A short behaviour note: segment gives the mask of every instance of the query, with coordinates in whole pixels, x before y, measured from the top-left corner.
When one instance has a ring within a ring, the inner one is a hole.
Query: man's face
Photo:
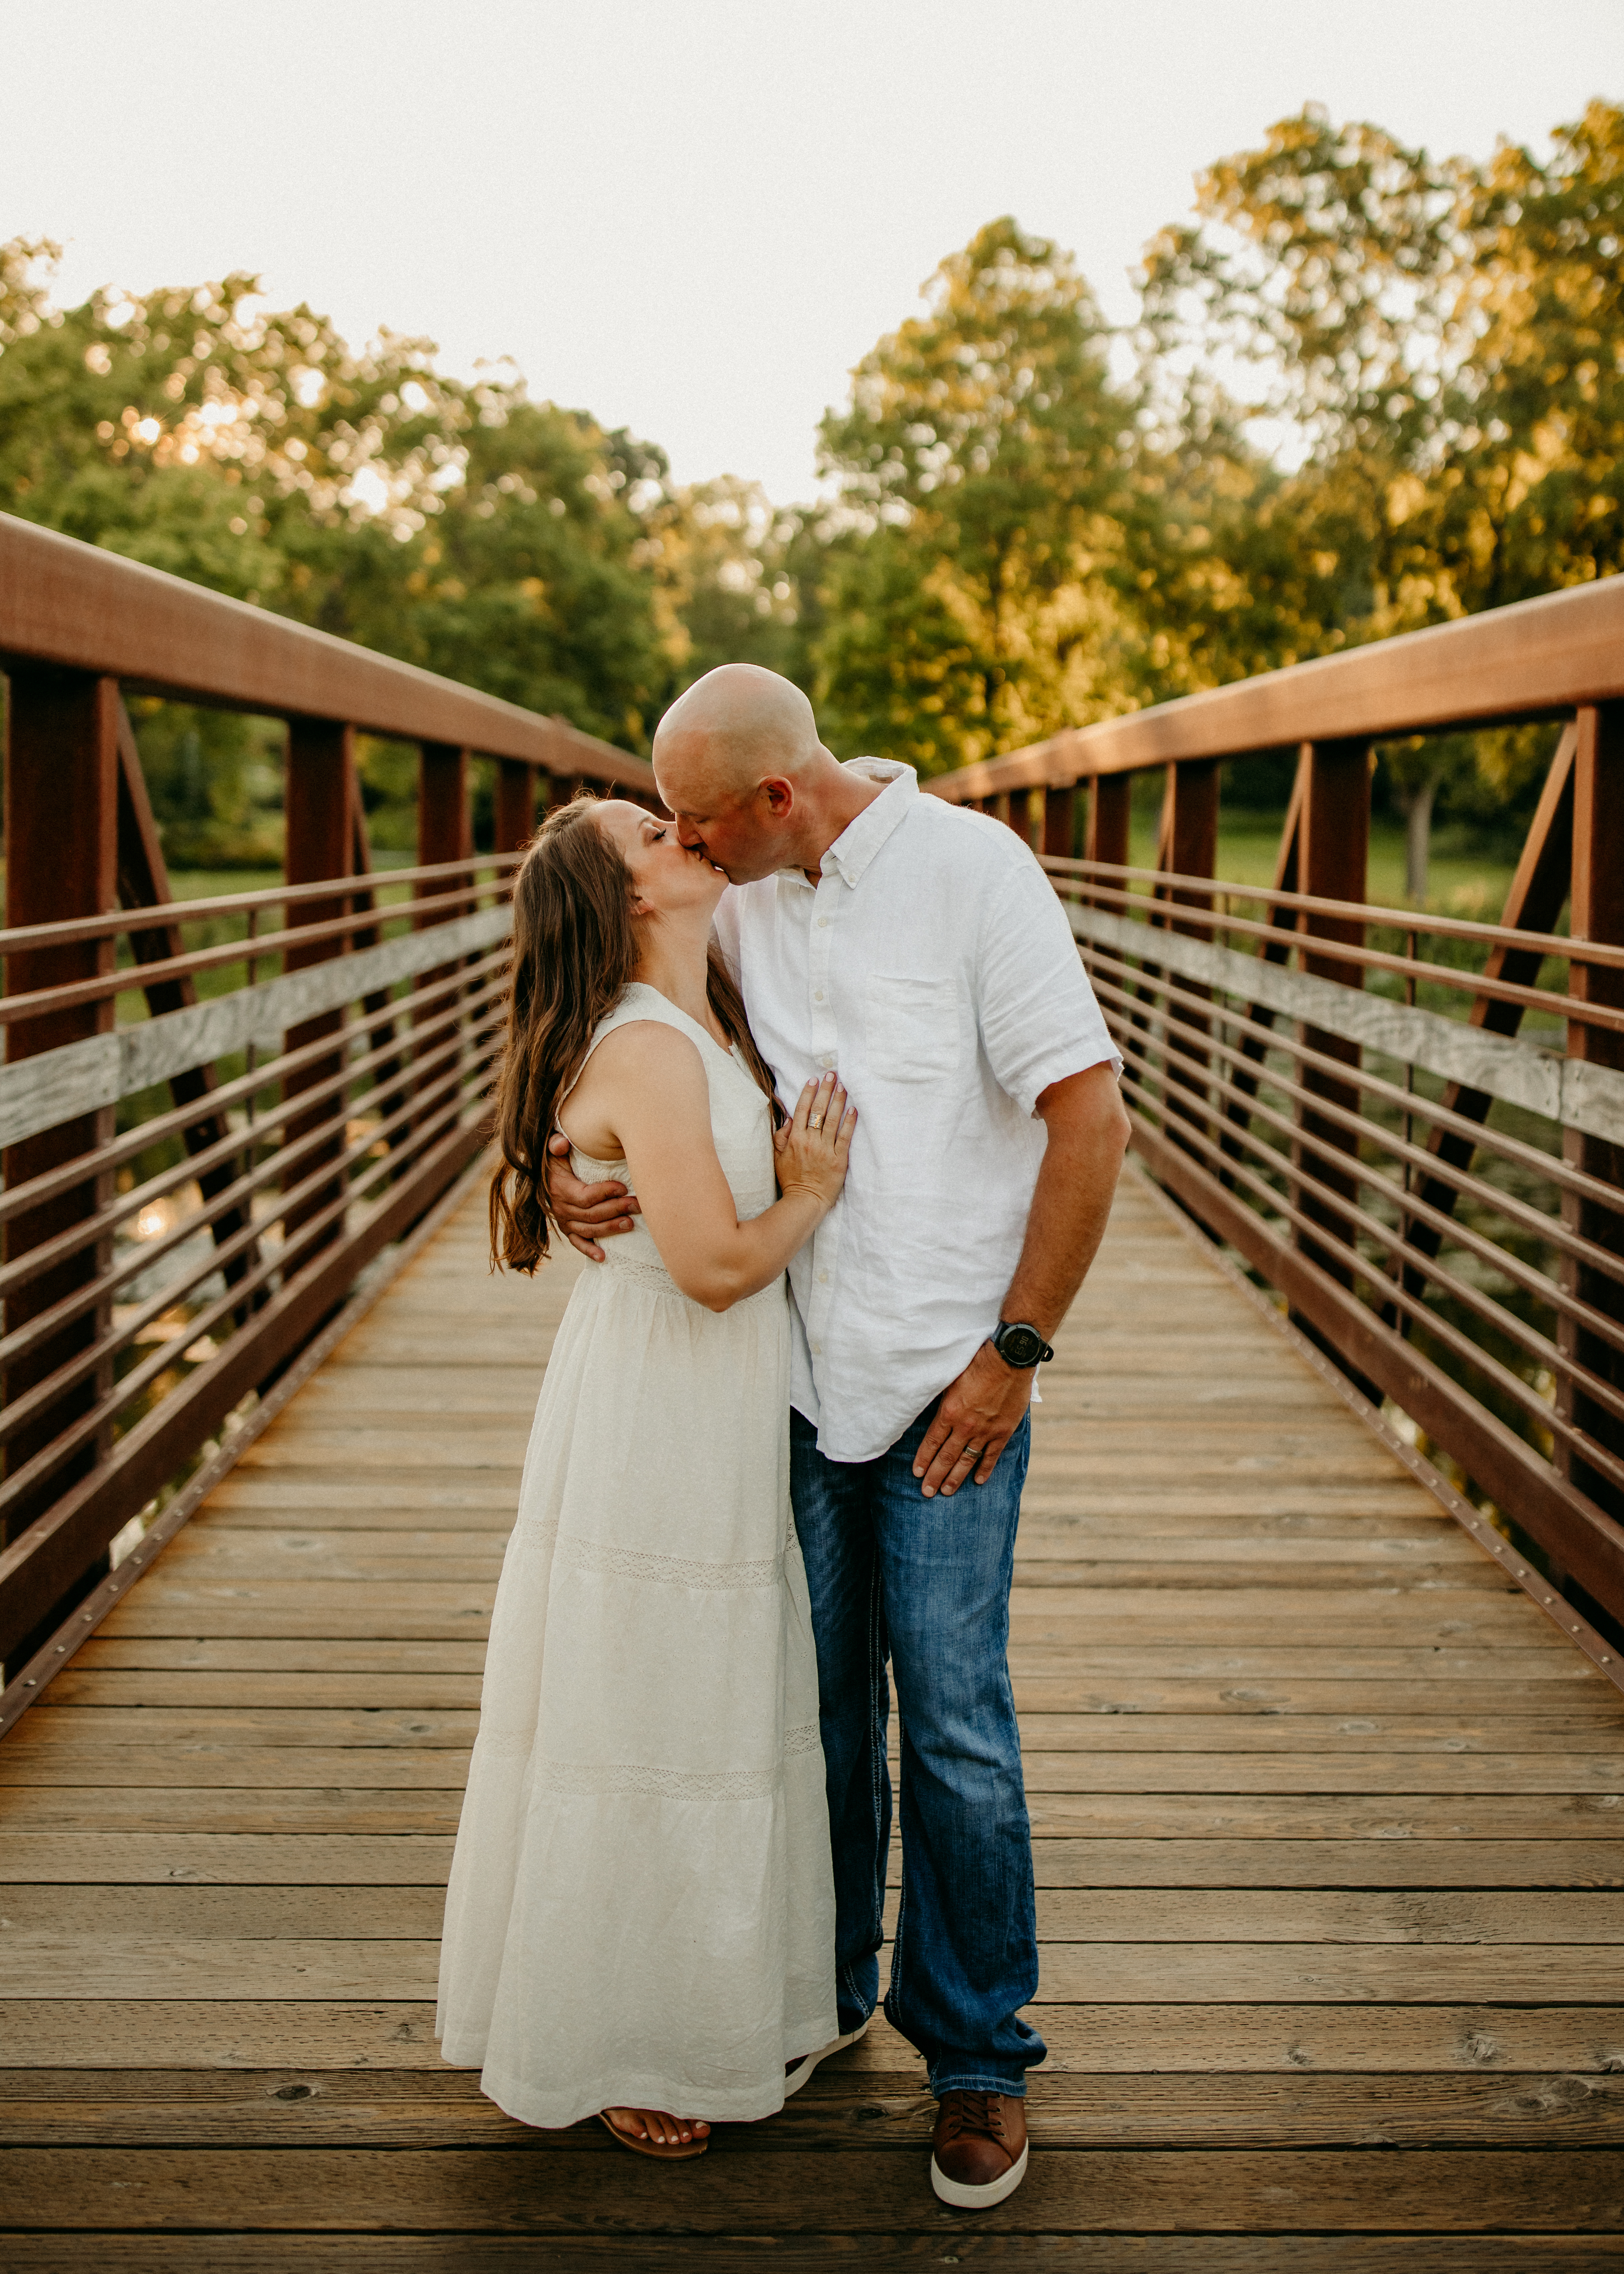
[[[657,749],[654,764],[660,797],[674,817],[680,842],[690,850],[702,853],[735,884],[749,883],[787,865],[794,794],[787,780],[765,779],[749,794],[742,797],[722,787],[695,738],[685,738],[673,747]]]

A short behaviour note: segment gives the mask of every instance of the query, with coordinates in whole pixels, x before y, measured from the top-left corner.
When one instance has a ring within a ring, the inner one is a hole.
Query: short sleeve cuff
[[[1109,1064],[1118,1080],[1123,1073],[1124,1060],[1107,1038],[1099,1044],[1079,1043],[1049,1053],[1023,1071],[1019,1088],[1013,1095],[1024,1115],[1034,1117],[1038,1097],[1055,1084],[1101,1064]]]

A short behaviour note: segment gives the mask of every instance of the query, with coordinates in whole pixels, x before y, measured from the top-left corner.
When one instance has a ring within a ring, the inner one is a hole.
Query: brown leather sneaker
[[[1024,2101],[1019,2097],[957,2090],[942,2096],[934,2136],[930,2175],[934,2194],[946,2203],[966,2209],[987,2209],[1005,2200],[1019,2186],[1027,2168],[1028,2149]]]

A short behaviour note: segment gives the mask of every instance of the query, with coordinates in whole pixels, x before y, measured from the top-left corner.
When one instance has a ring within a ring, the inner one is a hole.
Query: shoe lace
[[[985,2135],[1004,2146],[1003,2105],[1002,2095],[962,2090],[949,2095],[944,2112],[944,2145],[966,2133]]]

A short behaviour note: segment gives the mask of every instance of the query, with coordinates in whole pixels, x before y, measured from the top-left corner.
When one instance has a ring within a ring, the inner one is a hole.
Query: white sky
[[[1072,248],[1114,320],[1133,313],[1127,274],[1149,236],[1189,210],[1192,173],[1312,98],[1433,149],[1486,154],[1499,133],[1536,145],[1594,94],[1624,97],[1624,4],[1607,0],[1367,0],[1358,8],[1302,0],[279,0],[252,10],[141,0],[0,0],[0,235],[52,236],[69,248],[62,289],[74,299],[102,282],[144,289],[257,268],[278,305],[305,297],[358,341],[381,325],[438,339],[448,368],[511,355],[533,390],[663,444],[680,480],[729,471],[761,479],[780,502],[811,494],[815,424],[858,357],[906,315],[936,260],[1001,212]]]

